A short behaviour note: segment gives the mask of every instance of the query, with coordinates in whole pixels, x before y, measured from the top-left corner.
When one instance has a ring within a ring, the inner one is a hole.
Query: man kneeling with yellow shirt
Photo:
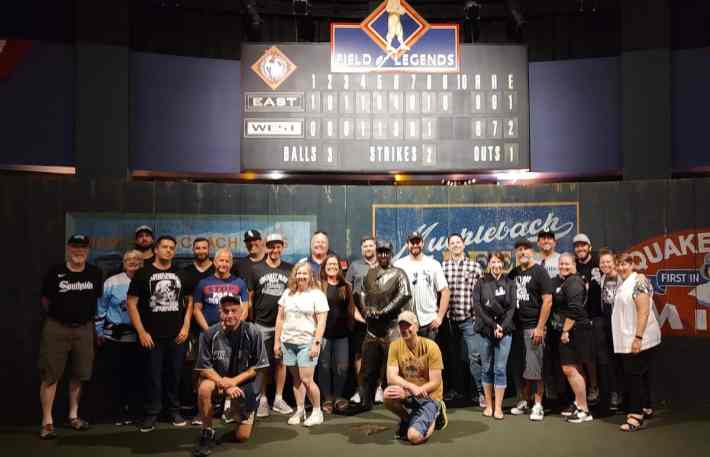
[[[413,444],[421,444],[427,441],[435,430],[445,428],[448,422],[443,396],[442,374],[443,366],[441,351],[434,341],[417,335],[418,323],[415,313],[405,310],[397,317],[401,337],[390,344],[387,366],[387,376],[388,386],[384,392],[384,406],[400,418],[399,427],[394,437],[408,441]]]

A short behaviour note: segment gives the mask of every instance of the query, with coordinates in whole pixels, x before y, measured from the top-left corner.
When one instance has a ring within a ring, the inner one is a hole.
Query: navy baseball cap
[[[73,245],[85,247],[89,245],[89,237],[83,234],[74,234],[69,237],[67,241],[67,245]]]
[[[261,234],[259,231],[255,230],[249,230],[244,233],[244,242],[246,242],[254,240],[261,240],[262,238]]]

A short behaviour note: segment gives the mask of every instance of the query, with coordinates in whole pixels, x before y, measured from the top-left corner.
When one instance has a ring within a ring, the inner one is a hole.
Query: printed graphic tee
[[[198,283],[193,295],[194,303],[201,303],[203,313],[207,322],[210,326],[220,321],[220,300],[225,296],[230,295],[241,298],[242,303],[247,303],[248,299],[247,288],[245,283],[242,279],[230,274],[228,278],[222,279],[214,275],[204,278]]]
[[[516,282],[518,309],[517,315],[520,328],[525,329],[531,329],[537,327],[543,300],[541,295],[552,294],[554,293],[553,285],[548,274],[544,268],[537,264],[535,264],[524,272],[520,266],[514,268],[508,276]]]
[[[429,256],[425,256],[420,260],[414,260],[409,255],[396,261],[394,266],[400,268],[406,272],[411,287],[413,303],[420,326],[425,326],[429,324],[437,317],[438,309],[438,292],[448,287],[447,280],[441,265],[437,260]]]
[[[90,264],[86,264],[84,270],[80,272],[74,272],[68,269],[66,264],[58,264],[49,269],[43,280],[42,289],[42,296],[49,301],[48,316],[53,319],[66,324],[81,324],[93,321],[97,308],[97,301],[103,293],[103,280],[101,272],[98,268]]]
[[[166,270],[157,269],[153,264],[149,264],[136,272],[129,286],[128,296],[138,297],[138,310],[144,327],[153,339],[174,338],[178,335],[183,324],[184,316],[183,297],[189,293],[184,285],[186,281],[184,277],[184,272],[173,266]]]
[[[252,302],[254,322],[265,327],[275,327],[278,310],[278,303],[280,298],[286,289],[288,281],[288,275],[293,265],[282,261],[278,267],[273,268],[265,262],[261,262],[253,266],[247,282],[248,289],[253,291],[253,304]]]
[[[287,289],[279,300],[278,304],[283,307],[284,320],[281,337],[281,342],[295,344],[310,344],[315,337],[316,327],[316,322],[315,318],[317,313],[325,313],[329,311],[329,305],[325,294],[319,289],[314,288],[305,291],[292,293]]]
[[[443,370],[444,367],[441,352],[437,344],[428,338],[418,337],[417,345],[413,350],[409,348],[404,340],[400,338],[392,342],[389,349],[387,366],[399,366],[399,375],[407,381],[417,385],[421,386],[429,382],[429,370]],[[435,400],[443,400],[443,382],[435,391],[430,393],[430,397]]]

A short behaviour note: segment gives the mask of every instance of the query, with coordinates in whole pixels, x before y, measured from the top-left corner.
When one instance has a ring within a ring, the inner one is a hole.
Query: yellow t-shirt
[[[400,376],[409,382],[421,386],[429,382],[429,370],[444,370],[443,362],[441,352],[437,344],[432,340],[422,337],[418,337],[418,341],[416,346],[412,351],[401,337],[390,344],[388,356],[388,366],[398,366]],[[431,398],[437,400],[443,400],[443,380],[438,388],[430,394]]]

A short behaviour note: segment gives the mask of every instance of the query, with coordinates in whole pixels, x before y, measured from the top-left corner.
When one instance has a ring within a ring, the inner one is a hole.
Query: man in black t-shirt
[[[162,408],[163,391],[168,401],[169,412],[174,426],[183,426],[187,424],[180,414],[179,389],[181,371],[184,363],[187,340],[192,313],[191,291],[184,285],[188,282],[184,274],[171,264],[175,255],[176,241],[171,235],[158,237],[155,247],[155,261],[137,271],[129,286],[127,301],[129,315],[138,335],[141,346],[146,350],[148,374],[146,393],[145,417],[140,429],[143,433],[152,431]]]
[[[47,273],[42,284],[41,303],[47,317],[42,328],[38,366],[41,380],[40,395],[43,416],[40,437],[44,439],[50,439],[56,436],[53,425],[52,409],[57,385],[63,374],[68,356],[70,357],[72,370],[69,387],[69,425],[76,430],[84,430],[88,428],[88,423],[77,416],[82,382],[90,379],[93,367],[94,351],[94,327],[93,322],[96,311],[97,300],[103,294],[103,280],[100,270],[93,265],[86,263],[89,250],[89,239],[86,235],[76,234],[68,238],[66,253],[67,259],[65,263],[53,266]]]
[[[530,420],[541,421],[544,417],[542,402],[544,392],[543,371],[543,360],[545,329],[552,305],[552,299],[553,287],[549,276],[545,268],[535,263],[533,258],[532,243],[525,239],[520,239],[515,244],[516,262],[517,266],[510,273],[510,278],[515,280],[517,288],[517,327],[514,336],[514,344],[517,351],[511,359],[517,361],[522,359],[524,368],[514,369],[516,379],[519,383],[518,389],[519,403],[510,411],[514,415],[521,415],[530,413]],[[533,405],[530,409],[531,389],[533,382],[536,386]]]
[[[265,259],[267,254],[262,237],[260,232],[252,229],[245,232],[244,235],[244,242],[248,255],[240,258],[236,258],[232,270],[232,274],[241,278],[246,282],[248,282],[249,275],[253,266],[261,262]]]
[[[598,349],[607,350],[603,345],[600,349],[598,345],[607,339],[603,333],[603,321],[601,305],[601,271],[599,267],[599,257],[592,254],[592,244],[587,234],[579,233],[573,239],[573,243],[575,255],[577,272],[585,282],[587,289],[587,298],[585,306],[588,315],[592,322],[592,329],[595,352],[595,357],[582,364],[588,376],[588,391],[587,395],[589,404],[593,406],[599,402],[600,394],[597,379],[596,353]]]
[[[247,282],[249,293],[249,320],[254,322],[262,334],[268,355],[270,364],[273,369],[273,378],[275,382],[275,396],[273,404],[273,410],[282,414],[291,414],[294,410],[283,400],[283,392],[286,379],[286,368],[274,354],[275,323],[278,312],[278,300],[286,289],[289,275],[292,265],[281,260],[284,247],[284,243],[282,235],[278,233],[272,233],[267,236],[266,242],[267,254],[265,261],[254,264],[251,269]],[[266,387],[272,374],[270,369],[259,373],[256,384],[260,386],[262,395],[256,417],[264,417],[269,415],[269,407],[266,395]]]

